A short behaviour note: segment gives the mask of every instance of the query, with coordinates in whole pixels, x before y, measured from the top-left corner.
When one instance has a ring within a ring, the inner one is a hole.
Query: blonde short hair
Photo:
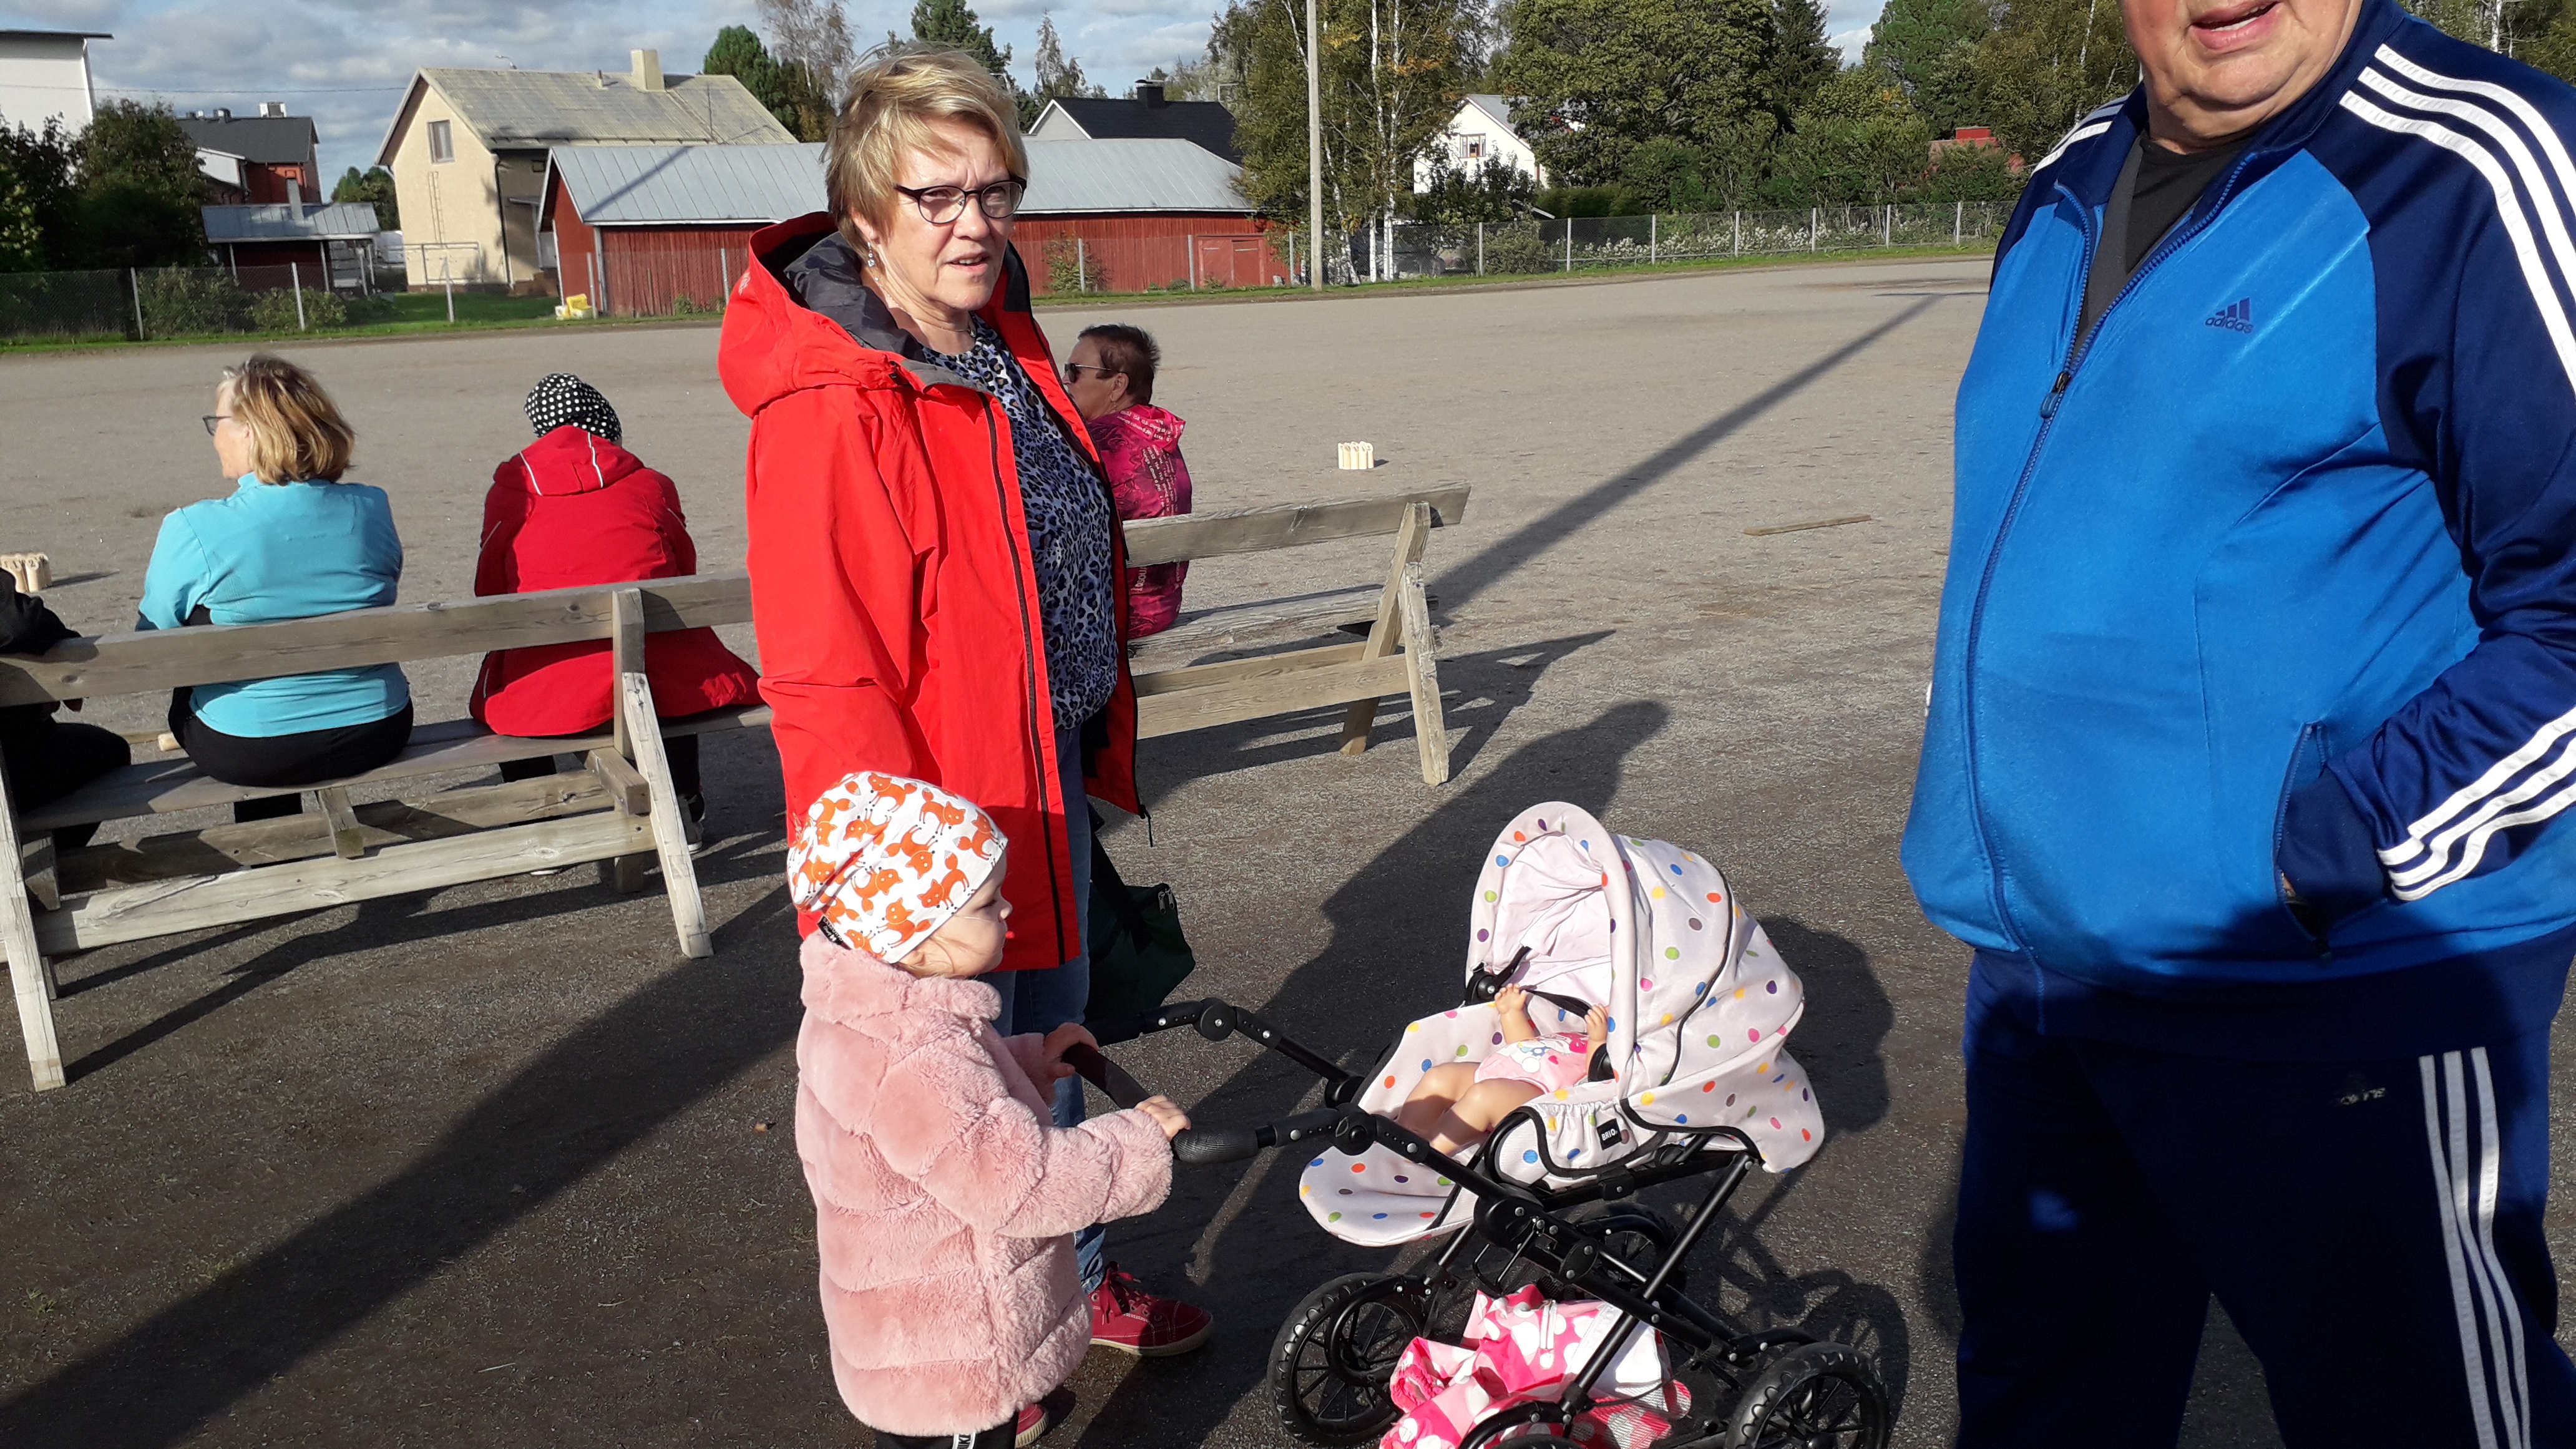
[[[990,134],[1013,176],[1026,177],[1028,165],[1013,99],[1000,80],[962,51],[888,47],[865,57],[850,79],[848,97],[833,125],[825,159],[828,205],[845,240],[864,253],[866,245],[851,221],[854,213],[885,227],[900,196],[895,189],[907,158],[924,151],[944,154],[950,149],[932,128],[940,120],[962,120]]]
[[[332,401],[309,372],[274,355],[262,353],[224,371],[221,382],[229,389],[231,418],[252,433],[253,475],[270,484],[316,480],[339,481],[350,464],[355,435]]]

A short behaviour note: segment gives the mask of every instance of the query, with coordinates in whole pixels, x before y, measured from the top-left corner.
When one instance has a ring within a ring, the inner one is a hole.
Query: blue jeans
[[[999,973],[985,978],[1001,996],[1001,1012],[995,1026],[999,1035],[1041,1034],[1084,1018],[1090,982],[1088,951],[1052,969]],[[1088,804],[1082,785],[1079,730],[1056,732],[1060,784],[1065,805],[1077,912],[1077,938],[1087,944],[1091,877],[1091,833]],[[1105,1275],[1105,1227],[1094,1223],[1075,1234],[1077,1262],[1086,1290],[1098,1288]],[[1057,1085],[1052,1114],[1057,1127],[1070,1128],[1083,1121],[1086,1107],[1082,1079],[1072,1076]]]

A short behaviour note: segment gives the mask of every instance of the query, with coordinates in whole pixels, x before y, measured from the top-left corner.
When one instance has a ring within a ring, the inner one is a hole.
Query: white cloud
[[[1883,7],[1884,0],[1830,0],[1827,9],[1828,42],[1841,50],[1846,65],[1860,62],[1870,31]]]

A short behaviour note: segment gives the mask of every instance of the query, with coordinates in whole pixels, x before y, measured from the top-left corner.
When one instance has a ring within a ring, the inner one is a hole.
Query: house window
[[[450,121],[439,120],[428,123],[427,128],[430,158],[435,163],[451,162],[454,158]]]

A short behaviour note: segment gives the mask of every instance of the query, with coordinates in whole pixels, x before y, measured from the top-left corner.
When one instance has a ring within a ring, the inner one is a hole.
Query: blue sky
[[[325,174],[370,164],[411,71],[428,65],[625,70],[630,48],[656,48],[667,71],[693,71],[722,25],[753,22],[753,6],[740,0],[568,0],[547,5],[494,0],[442,0],[434,7],[348,0],[0,0],[0,26],[112,32],[116,39],[93,44],[92,73],[103,97],[165,98],[182,111],[227,106],[237,114],[256,114],[259,101],[278,100],[318,121]],[[1014,52],[1013,65],[1027,83],[1040,16],[1052,10],[1069,54],[1114,94],[1153,67],[1201,50],[1217,0],[982,0],[974,8]],[[908,26],[910,0],[849,0],[851,30],[863,39]],[[1855,53],[1882,0],[1832,0],[1834,39]]]

